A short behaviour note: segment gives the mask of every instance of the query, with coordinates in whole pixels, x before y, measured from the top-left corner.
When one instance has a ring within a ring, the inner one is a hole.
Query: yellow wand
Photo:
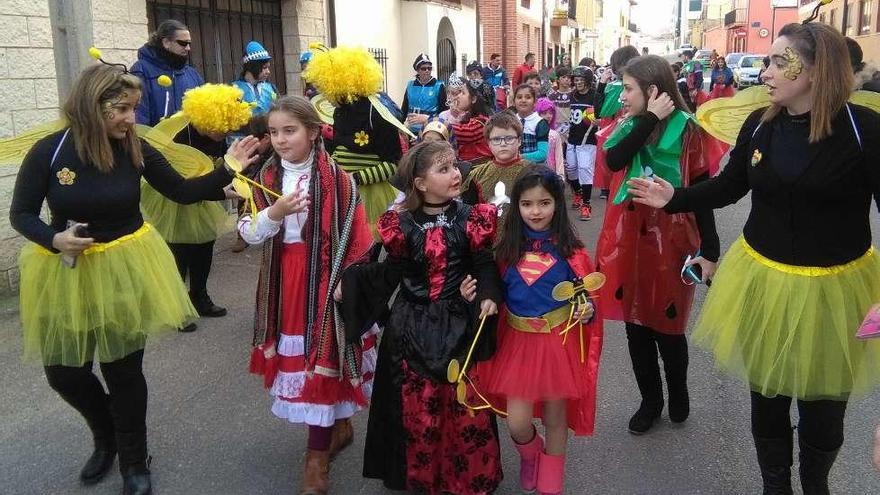
[[[475,411],[486,409],[490,409],[499,415],[506,416],[506,412],[496,408],[477,390],[476,385],[467,374],[467,370],[477,343],[479,340],[488,315],[484,315],[481,319],[479,326],[472,343],[466,356],[464,364],[462,366],[457,359],[453,358],[450,362],[447,368],[447,380],[451,383],[456,383],[456,398],[459,403],[470,410],[471,414]],[[483,401],[484,405],[474,406],[467,403],[467,384],[469,383],[478,397]]]

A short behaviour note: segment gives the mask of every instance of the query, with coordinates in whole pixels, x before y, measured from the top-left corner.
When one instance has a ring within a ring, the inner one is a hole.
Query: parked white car
[[[732,69],[734,76],[734,83],[735,87],[740,88],[762,84],[758,77],[763,66],[763,60],[766,55],[752,54],[748,54],[741,57],[737,63]]]

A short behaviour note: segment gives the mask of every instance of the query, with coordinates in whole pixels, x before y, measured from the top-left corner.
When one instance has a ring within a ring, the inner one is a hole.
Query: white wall
[[[466,53],[469,61],[476,58],[476,17],[473,1],[463,1],[461,9],[428,3],[397,0],[371,0],[367,9],[366,2],[355,0],[336,0],[337,31],[337,44],[360,46],[367,48],[385,48],[388,57],[386,85],[390,96],[398,103],[402,103],[406,83],[415,76],[411,64],[419,53],[427,53],[437,68],[436,59],[437,30],[443,17],[448,17],[455,33],[456,58],[457,70],[463,71],[461,56]]]
[[[404,56],[400,53],[404,31],[400,23],[401,13],[401,4],[411,3],[398,0],[371,0],[367,2],[360,0],[336,0],[335,6],[336,14],[336,31],[337,45],[360,46],[366,48],[384,48],[388,57],[386,86],[391,97],[400,104],[402,100],[404,83],[402,78],[411,73],[411,64],[414,57]]]

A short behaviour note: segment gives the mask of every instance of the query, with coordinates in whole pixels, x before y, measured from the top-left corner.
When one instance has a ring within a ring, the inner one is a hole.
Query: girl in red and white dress
[[[363,206],[359,201],[354,181],[329,158],[319,137],[321,120],[312,105],[301,96],[289,96],[277,100],[268,114],[268,127],[275,155],[264,164],[257,177],[262,186],[282,196],[278,198],[257,188],[253,191],[258,213],[244,215],[239,223],[239,233],[248,244],[263,244],[263,254],[256,300],[255,330],[250,371],[261,375],[274,400],[270,409],[277,417],[309,426],[308,447],[301,493],[324,494],[329,490],[329,461],[337,452],[351,443],[352,429],[349,418],[365,406],[370,395],[376,356],[374,331],[366,332],[359,345],[337,340],[338,313],[334,309],[334,293],[344,268],[364,258],[372,242]]]
[[[531,165],[520,174],[512,189],[510,211],[506,217],[503,236],[496,246],[496,258],[504,286],[504,305],[498,320],[497,352],[489,361],[478,363],[473,374],[479,388],[496,409],[506,409],[508,428],[520,457],[520,484],[524,493],[563,494],[565,457],[568,428],[577,436],[592,436],[595,421],[597,377],[603,338],[601,319],[595,317],[595,307],[590,299],[573,305],[568,296],[561,301],[554,297],[558,283],[573,282],[576,287],[593,269],[592,261],[569,222],[564,194],[564,180],[544,165]],[[478,284],[469,277],[461,284],[464,299],[473,300]],[[545,438],[540,436],[532,423],[537,416],[544,422]]]

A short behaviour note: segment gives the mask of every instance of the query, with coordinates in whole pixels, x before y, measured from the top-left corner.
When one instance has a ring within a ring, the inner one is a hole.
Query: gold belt
[[[508,324],[516,330],[531,333],[551,333],[552,329],[567,322],[569,318],[571,306],[567,304],[549,312],[540,317],[523,317],[515,315],[508,310],[506,311]]]
[[[790,265],[769,259],[757,252],[753,247],[749,245],[745,238],[740,238],[743,247],[746,253],[759,263],[765,266],[785,273],[802,276],[813,277],[832,275],[841,273],[856,267],[870,259],[875,253],[875,249],[872,245],[863,256],[844,264],[827,267],[819,267]]]

